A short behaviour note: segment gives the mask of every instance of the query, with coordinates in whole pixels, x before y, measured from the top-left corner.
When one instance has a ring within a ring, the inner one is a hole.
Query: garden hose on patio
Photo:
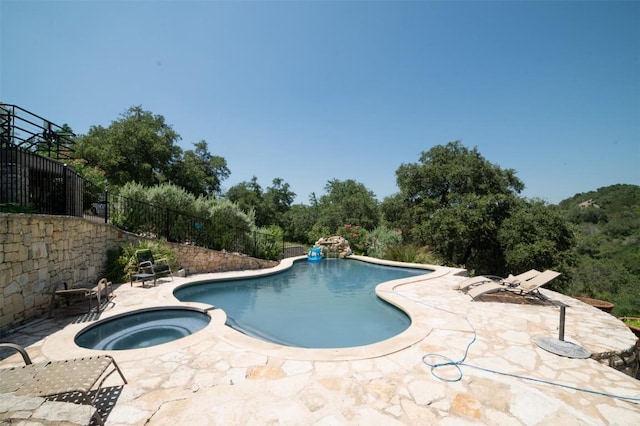
[[[422,356],[422,363],[430,367],[431,374],[438,379],[447,382],[457,382],[461,380],[463,376],[462,368],[463,366],[491,373],[544,384],[560,387],[586,393],[635,402],[640,402],[640,397],[633,397],[610,393],[592,390],[530,377],[500,371],[469,364],[465,362],[471,346],[477,339],[477,332],[475,328],[468,318],[459,314],[412,298],[398,293],[396,293],[416,303],[447,313],[454,315],[465,320],[469,325],[473,333],[473,338],[466,346],[463,357],[459,361],[455,361],[449,357],[436,353],[428,353]],[[438,374],[437,370],[440,368],[453,366],[458,372],[457,377],[453,378],[445,378]],[[445,360],[444,362],[430,362],[426,360],[429,358],[433,358]]]

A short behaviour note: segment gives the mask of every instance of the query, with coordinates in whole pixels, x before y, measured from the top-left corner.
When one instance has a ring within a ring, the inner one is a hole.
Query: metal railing
[[[282,259],[285,251],[285,242],[271,234],[252,229],[229,226],[208,218],[194,216],[174,209],[155,205],[113,194],[104,193],[100,200],[94,201],[87,215],[112,224],[123,230],[151,238],[162,238],[172,242],[194,245],[220,251],[236,252],[259,258],[277,260]]]
[[[83,211],[83,180],[64,161],[70,158],[73,134],[62,127],[15,105],[0,103],[0,210],[5,211],[16,211],[49,214],[81,216]]]
[[[23,148],[9,144],[1,144],[0,149],[0,211],[8,211],[58,215],[83,216],[83,206],[85,181],[74,172],[73,168],[62,162],[35,154]]]
[[[281,259],[287,254],[300,252],[289,247],[286,251],[284,241],[271,234],[255,230],[232,227],[209,219],[196,217],[173,209],[152,205],[106,192],[78,175],[73,168],[63,161],[72,160],[72,134],[62,127],[17,106],[0,103],[0,211],[75,216],[112,224],[126,231],[153,238],[163,238],[167,241],[201,246],[206,248],[240,253],[264,259]]]
[[[58,125],[44,118],[18,106],[10,104],[0,103],[0,146],[11,144],[29,152],[35,153],[50,158],[60,160],[71,159],[71,155],[74,135],[68,128]]]

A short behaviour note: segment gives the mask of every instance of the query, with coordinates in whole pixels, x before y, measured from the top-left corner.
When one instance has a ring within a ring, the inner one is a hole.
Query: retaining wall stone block
[[[134,243],[144,238],[120,230],[108,224],[90,222],[83,219],[64,216],[30,215],[0,213],[0,230],[7,231],[0,233],[0,326],[0,332],[7,328],[16,326],[28,320],[47,312],[51,292],[62,283],[96,283],[103,274],[106,266],[107,251],[128,243]],[[214,251],[194,246],[169,243],[175,252],[178,264],[189,273],[199,273],[268,268],[275,266],[277,262],[258,259],[231,253]]]

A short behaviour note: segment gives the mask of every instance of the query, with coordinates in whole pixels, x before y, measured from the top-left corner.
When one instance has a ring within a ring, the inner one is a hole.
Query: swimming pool
[[[290,269],[276,274],[243,279],[198,283],[177,288],[173,294],[179,301],[207,303],[224,310],[227,316],[227,325],[259,339],[284,345],[305,348],[341,348],[365,345],[381,341],[399,334],[410,326],[410,319],[405,313],[376,296],[374,287],[383,282],[426,274],[431,270],[392,267],[356,261],[334,259],[315,263],[297,260]]]

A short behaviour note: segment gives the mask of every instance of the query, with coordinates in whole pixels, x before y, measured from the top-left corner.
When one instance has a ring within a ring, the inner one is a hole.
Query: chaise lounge
[[[532,278],[514,285],[506,285],[502,283],[491,281],[472,288],[467,292],[474,300],[482,295],[502,291],[507,291],[525,296],[527,295],[531,295],[546,301],[546,297],[539,292],[539,289],[554,279],[561,274],[557,271],[547,270]]]
[[[530,270],[515,276],[511,275],[507,278],[491,275],[482,275],[469,278],[457,284],[453,289],[465,291],[471,287],[491,282],[498,282],[507,285],[511,285],[530,280],[541,273],[541,272],[535,269]]]
[[[33,397],[62,397],[73,398],[74,394],[80,395],[79,399],[71,399],[72,402],[77,402],[96,408],[93,415],[98,424],[103,425],[104,423],[95,406],[95,398],[104,382],[113,372],[117,371],[125,384],[127,383],[125,377],[113,358],[107,355],[92,356],[59,361],[51,361],[33,364],[25,349],[18,345],[10,343],[0,343],[0,348],[7,348],[17,351],[22,356],[25,366],[0,369],[0,394],[12,394],[16,396]],[[93,399],[88,395],[92,390],[96,391]],[[109,372],[110,367],[114,367]]]
[[[93,300],[96,299],[96,312],[100,313],[103,297],[108,301],[113,295],[113,290],[112,283],[105,278],[101,278],[95,287],[89,288],[90,287],[72,286],[68,287],[66,283],[64,283],[64,289],[57,289],[52,292],[49,308],[49,317],[51,317],[55,307],[60,305],[61,302],[65,302],[68,306],[73,300],[88,300],[89,306],[88,312],[91,312],[93,308]]]

